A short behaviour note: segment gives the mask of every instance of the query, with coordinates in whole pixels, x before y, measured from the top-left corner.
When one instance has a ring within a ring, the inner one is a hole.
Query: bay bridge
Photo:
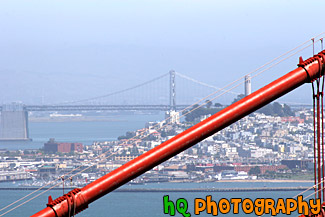
[[[1,115],[0,122],[0,140],[30,140],[28,126],[28,114],[31,112],[66,112],[95,111],[143,111],[147,110],[154,111],[182,110],[193,104],[198,99],[200,99],[214,91],[219,90],[223,92],[226,98],[233,98],[240,93],[224,90],[212,85],[211,85],[171,70],[167,73],[137,85],[107,94],[89,98],[52,104],[26,105],[22,103],[13,103],[0,106]],[[250,77],[245,77],[245,94],[248,95],[251,90]]]

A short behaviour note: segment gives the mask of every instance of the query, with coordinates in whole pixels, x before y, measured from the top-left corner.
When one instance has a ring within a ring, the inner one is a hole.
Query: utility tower
[[[172,110],[176,111],[176,94],[175,77],[175,72],[176,71],[172,70],[168,73],[170,73],[170,110]]]

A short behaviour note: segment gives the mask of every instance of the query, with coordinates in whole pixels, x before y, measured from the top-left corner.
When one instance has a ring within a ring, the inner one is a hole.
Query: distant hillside
[[[220,103],[216,103],[213,105],[211,101],[207,100],[208,103],[204,106],[200,107],[198,104],[194,105],[191,109],[188,110],[194,110],[190,113],[187,113],[190,111],[186,111],[182,114],[186,114],[185,118],[187,122],[192,122],[201,117],[205,115],[212,115],[224,108],[225,106],[221,105]],[[285,104],[281,105],[280,103],[276,102],[267,105],[263,107],[256,111],[256,112],[265,114],[266,115],[277,116],[281,117],[290,116],[294,116],[295,114],[294,113],[289,106]],[[243,97],[243,96],[239,95],[238,97],[234,99],[233,103],[237,101]]]
[[[263,107],[256,111],[256,112],[266,114],[264,115],[278,116],[283,117],[288,116],[292,116],[296,115],[294,113],[289,106],[285,104],[281,105],[280,103],[276,102],[272,103],[271,103]],[[234,99],[232,103],[234,103],[245,97],[245,95],[244,94],[240,94],[235,98]]]
[[[296,115],[294,113],[289,106],[285,104],[281,105],[280,103],[276,102],[275,102],[267,105],[258,110],[257,111],[257,112],[262,113],[266,115],[277,116],[283,117],[288,116],[292,116]]]

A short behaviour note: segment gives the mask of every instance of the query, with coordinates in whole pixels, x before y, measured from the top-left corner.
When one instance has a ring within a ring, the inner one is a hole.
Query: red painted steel
[[[88,204],[94,201],[140,175],[172,157],[233,123],[238,120],[305,83],[313,80],[319,77],[321,72],[320,68],[321,66],[316,59],[309,58],[303,64],[299,64],[299,67],[248,96],[224,109],[207,119],[199,123],[187,130],[151,150],[102,177],[70,195],[65,195],[51,202],[48,207],[32,216],[33,217],[55,217],[68,216],[70,210],[76,210],[76,213],[86,208]],[[324,53],[322,56],[322,64],[324,65]]]
[[[323,95],[323,91],[322,89],[321,96],[321,103],[322,101],[321,108],[322,108],[321,115],[321,119],[322,131],[321,136],[322,134],[322,144],[321,142],[322,146],[322,177],[324,181],[325,172],[324,167],[325,162],[324,159],[325,156],[324,155],[324,111],[323,107],[324,109]],[[325,184],[323,180],[323,191],[322,189],[323,195],[323,201],[325,201]],[[324,87],[324,79],[323,82],[322,86]]]
[[[312,82],[313,94],[313,130],[314,134],[313,132],[314,139],[313,137],[314,143],[313,142],[314,154],[314,186],[316,186],[317,178],[316,165],[316,111],[315,113],[316,109],[315,110],[316,106],[315,107],[316,99],[315,101],[316,95],[314,89],[314,85]],[[316,187],[314,188],[315,194],[315,199],[317,198],[316,189]]]
[[[320,152],[321,148],[320,133],[320,99],[319,92],[318,92],[316,97],[317,105],[317,158],[318,178],[318,197],[320,200],[322,191],[321,186],[321,156]],[[316,152],[316,150],[313,151]]]

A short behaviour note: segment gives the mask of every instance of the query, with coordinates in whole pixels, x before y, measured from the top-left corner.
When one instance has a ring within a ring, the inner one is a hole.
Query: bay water
[[[95,141],[107,141],[116,140],[118,136],[124,135],[128,131],[132,131],[143,128],[148,121],[160,121],[164,119],[164,115],[163,111],[158,113],[150,114],[133,114],[123,115],[119,114],[107,116],[102,119],[99,118],[89,119],[91,121],[81,121],[75,120],[71,121],[67,120],[63,121],[59,119],[55,120],[41,121],[29,121],[29,134],[32,141],[28,141],[0,142],[0,149],[7,149],[11,150],[20,149],[40,149],[50,138],[54,138],[57,142],[80,142],[86,145],[90,145]]]

